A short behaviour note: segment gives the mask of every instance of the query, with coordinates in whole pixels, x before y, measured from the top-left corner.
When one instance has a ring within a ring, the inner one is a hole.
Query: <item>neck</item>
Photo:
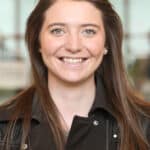
[[[68,122],[68,126],[70,126],[72,122],[73,117],[76,115],[82,116],[85,117],[87,116],[90,109],[93,103],[95,95],[95,85],[94,76],[91,77],[87,80],[77,84],[71,83],[73,84],[68,84],[64,83],[57,79],[50,76],[48,82],[49,89],[51,96],[59,111],[65,121]]]

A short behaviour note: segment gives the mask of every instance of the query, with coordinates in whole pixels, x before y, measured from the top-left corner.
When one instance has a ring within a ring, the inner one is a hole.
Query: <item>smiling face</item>
[[[85,1],[70,1],[65,0],[61,1],[57,1],[45,12],[45,18],[40,34],[40,49],[42,56],[44,62],[48,69],[48,78],[54,78],[60,81],[71,83],[79,83],[86,80],[93,79],[94,73],[102,61],[104,53],[105,37],[105,33],[102,19],[102,15],[100,11],[90,3]]]

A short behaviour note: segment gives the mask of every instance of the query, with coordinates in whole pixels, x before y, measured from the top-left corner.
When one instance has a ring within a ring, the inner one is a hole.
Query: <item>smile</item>
[[[65,63],[74,64],[82,63],[86,61],[88,59],[86,58],[79,58],[65,57],[60,57],[59,59]]]

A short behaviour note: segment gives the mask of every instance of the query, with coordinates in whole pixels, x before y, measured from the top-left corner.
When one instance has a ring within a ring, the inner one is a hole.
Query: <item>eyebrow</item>
[[[79,25],[82,27],[92,26],[93,27],[100,28],[100,25],[92,23],[87,23]],[[56,23],[52,23],[48,25],[48,28],[55,26],[66,26],[68,24],[64,23],[58,23],[60,22]]]

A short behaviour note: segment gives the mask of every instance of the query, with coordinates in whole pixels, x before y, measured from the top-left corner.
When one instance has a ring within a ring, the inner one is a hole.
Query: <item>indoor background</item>
[[[0,11],[0,100],[4,100],[9,98],[30,85],[32,81],[30,66],[27,50],[24,41],[24,35],[26,20],[31,11],[34,7],[37,1],[38,0],[1,0]],[[119,14],[121,18],[123,24],[124,30],[124,43],[123,48],[124,58],[124,62],[128,71],[129,79],[134,86],[144,95],[145,99],[150,100],[150,18],[150,10],[149,8],[150,4],[150,0],[111,0],[112,4]]]

